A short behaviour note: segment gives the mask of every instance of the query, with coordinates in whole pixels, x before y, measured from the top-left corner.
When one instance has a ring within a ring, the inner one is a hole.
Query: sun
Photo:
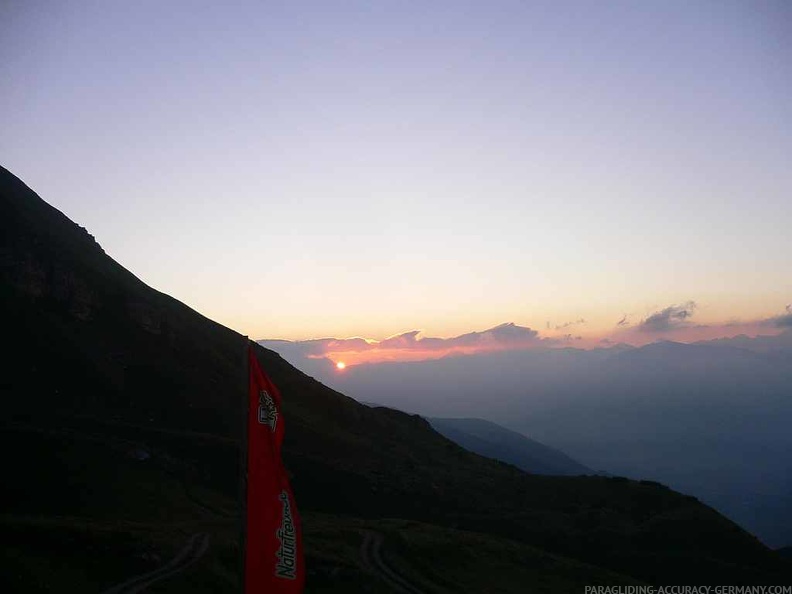
[[[336,366],[338,370],[343,370],[346,368],[346,364],[343,362],[340,361],[336,363]]]

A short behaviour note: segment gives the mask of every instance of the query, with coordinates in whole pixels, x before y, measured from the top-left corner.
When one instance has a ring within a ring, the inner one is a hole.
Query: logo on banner
[[[266,390],[260,390],[259,395],[258,422],[269,426],[274,433],[276,427],[278,412],[274,401]]]

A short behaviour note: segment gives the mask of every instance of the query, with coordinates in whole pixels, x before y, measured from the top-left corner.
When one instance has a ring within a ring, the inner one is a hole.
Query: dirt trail
[[[105,590],[102,594],[136,594],[144,591],[147,587],[156,582],[170,577],[183,571],[195,563],[205,554],[209,547],[210,539],[208,533],[196,533],[190,537],[187,543],[172,560],[160,568],[147,573],[136,576],[122,583]]]
[[[364,539],[361,545],[360,555],[363,565],[365,568],[381,577],[394,591],[400,594],[425,594],[424,591],[414,585],[404,576],[399,574],[386,563],[382,556],[382,545],[384,541],[384,537],[381,533],[370,530],[361,531]]]

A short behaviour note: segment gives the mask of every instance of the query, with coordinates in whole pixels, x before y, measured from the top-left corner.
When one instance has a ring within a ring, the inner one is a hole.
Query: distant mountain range
[[[90,234],[46,203],[9,172],[0,168],[0,291],[6,348],[0,383],[4,412],[0,425],[0,462],[3,468],[0,590],[7,592],[102,592],[132,576],[158,570],[190,542],[205,542],[208,551],[186,572],[170,578],[168,592],[239,591],[239,461],[246,379],[243,366],[246,338],[200,315],[178,300],[151,289],[105,254]],[[306,376],[273,352],[257,346],[256,357],[283,393],[286,434],[283,451],[305,526],[309,592],[386,592],[394,589],[360,560],[365,534],[376,534],[387,562],[428,592],[482,592],[482,581],[499,592],[581,591],[584,586],[650,583],[790,583],[789,563],[729,520],[694,499],[658,485],[615,478],[532,475],[465,450],[434,431],[425,419],[385,408],[368,408]]]
[[[586,466],[637,479],[655,480],[696,496],[730,516],[774,547],[792,543],[792,435],[787,428],[792,425],[792,330],[772,336],[744,337],[689,344],[661,341],[638,348],[568,349],[540,349],[451,357],[430,361],[358,365],[337,374],[320,359],[303,359],[317,378],[351,396],[431,417],[469,417],[489,420],[558,448]],[[272,345],[301,367],[299,344]]]
[[[490,458],[511,464],[529,473],[562,476],[571,476],[599,474],[605,476],[609,474],[603,471],[595,472],[574,460],[562,452],[487,420],[474,418],[438,418],[428,417],[426,419],[436,431],[469,451]],[[381,405],[366,402],[367,406],[377,407]]]
[[[465,448],[478,454],[512,464],[529,473],[552,475],[589,475],[595,472],[574,460],[562,452],[547,446],[518,433],[486,420],[473,418],[441,418],[431,417],[427,419],[436,431]]]

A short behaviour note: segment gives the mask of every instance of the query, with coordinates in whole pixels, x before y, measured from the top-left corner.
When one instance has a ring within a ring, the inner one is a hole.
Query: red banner
[[[299,515],[281,457],[281,448],[284,432],[283,418],[281,412],[281,396],[277,388],[261,369],[251,346],[249,346],[249,390],[247,432],[247,505],[245,567],[245,594],[295,594],[303,591],[305,576]]]

